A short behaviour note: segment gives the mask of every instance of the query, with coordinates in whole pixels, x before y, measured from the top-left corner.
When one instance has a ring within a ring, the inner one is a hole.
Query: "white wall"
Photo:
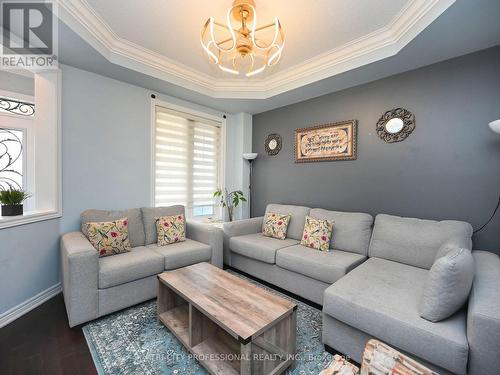
[[[248,162],[242,158],[242,154],[246,152],[251,152],[252,142],[252,116],[246,113],[239,113],[228,116],[226,123],[227,130],[226,135],[226,161],[225,182],[226,186],[229,191],[238,190],[242,190],[246,197],[249,198],[249,169]],[[249,218],[249,205],[245,204],[235,209],[235,219]]]
[[[150,134],[151,124],[151,91],[71,67],[62,65],[62,159],[63,217],[59,219],[0,230],[0,321],[4,312],[58,283],[59,279],[58,242],[60,234],[79,229],[79,216],[82,211],[89,208],[109,209],[148,206],[151,200],[150,156],[151,146]],[[239,189],[243,188],[243,161],[240,154],[251,142],[241,140],[242,135],[251,132],[251,116],[244,114],[228,115],[227,127],[228,137],[226,153],[228,167],[238,171],[235,175],[228,169],[226,176],[233,187]],[[221,116],[220,112],[178,99],[155,93],[160,100]]]

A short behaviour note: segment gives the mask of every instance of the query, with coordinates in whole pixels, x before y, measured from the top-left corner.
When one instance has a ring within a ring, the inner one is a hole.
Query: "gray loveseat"
[[[191,222],[186,223],[186,241],[158,247],[154,217],[184,214],[184,206],[173,206],[157,208],[137,208],[121,211],[87,210],[81,214],[81,223],[109,221],[127,217],[129,224],[129,238],[132,248],[130,252],[99,258],[97,252],[82,232],[71,232],[62,236],[60,253],[61,259],[63,292],[69,321],[71,327],[124,308],[157,297],[157,275],[165,270],[169,270],[205,261],[222,268],[222,231],[212,226]]]
[[[472,227],[466,222],[422,220],[379,214],[374,221],[371,215],[360,213],[350,213],[303,207],[270,204],[265,211],[292,215],[285,241],[261,236],[263,217],[224,224],[224,263],[289,291],[323,306],[323,342],[338,351],[358,361],[369,338],[376,338],[404,352],[442,374],[500,374],[500,258],[493,253],[474,251],[475,269],[474,282],[467,306],[449,318],[434,324],[418,316],[418,304],[427,275],[441,245],[452,238],[466,249],[471,250]],[[324,253],[299,245],[306,215],[335,220],[330,252]]]

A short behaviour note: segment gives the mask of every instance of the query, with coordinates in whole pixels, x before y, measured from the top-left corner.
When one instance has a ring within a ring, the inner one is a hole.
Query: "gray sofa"
[[[61,259],[63,292],[69,321],[71,327],[124,308],[157,297],[157,275],[165,270],[169,270],[200,262],[207,261],[222,268],[223,254],[222,250],[223,236],[221,230],[213,226],[190,222],[186,223],[186,241],[158,248],[154,217],[184,214],[184,206],[174,206],[158,208],[138,208],[122,211],[87,210],[81,214],[81,223],[108,221],[127,217],[129,222],[129,238],[132,248],[130,252],[99,258],[97,252],[82,232],[73,232],[62,235],[60,253]]]
[[[375,220],[369,214],[332,211],[304,207],[270,204],[265,211],[292,215],[286,240],[268,238],[261,235],[263,221],[262,217],[224,224],[224,263],[289,291],[323,306],[323,343],[359,362],[366,342],[371,338],[376,338],[411,356],[441,374],[500,374],[500,258],[493,253],[474,251],[475,269],[474,282],[467,306],[449,318],[435,323],[425,320],[418,315],[418,304],[427,275],[441,245],[452,238],[466,249],[471,250],[472,227],[468,223],[456,221],[432,221],[379,214]],[[334,231],[330,247],[333,251],[325,253],[298,245],[306,215],[334,220]]]

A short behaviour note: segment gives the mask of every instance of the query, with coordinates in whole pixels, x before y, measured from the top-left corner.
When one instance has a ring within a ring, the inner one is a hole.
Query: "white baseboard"
[[[0,329],[15,320],[32,310],[38,306],[56,295],[62,291],[61,282],[54,285],[36,295],[14,307],[1,314],[0,315]]]

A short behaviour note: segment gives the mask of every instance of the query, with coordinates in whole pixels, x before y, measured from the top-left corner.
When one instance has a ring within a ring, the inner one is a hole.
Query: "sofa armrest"
[[[221,268],[223,267],[223,234],[222,230],[212,225],[194,222],[192,221],[186,221],[186,234],[187,238],[200,242],[204,243],[211,246],[212,250],[211,264]]]
[[[64,298],[70,327],[95,319],[98,315],[98,254],[95,249],[81,232],[72,232],[63,235],[61,239],[60,250],[62,273],[62,281]]]
[[[241,236],[244,235],[258,233],[262,232],[263,217],[256,217],[254,218],[244,219],[231,222],[223,223],[224,239],[224,263],[231,266],[231,258],[230,254],[229,241],[231,237]]]
[[[474,251],[473,254],[475,262],[475,274],[471,294],[469,299],[467,323],[467,336],[469,344],[469,374],[492,374],[497,372],[500,367],[500,300],[499,296],[500,286],[500,258],[494,253],[483,251]]]

